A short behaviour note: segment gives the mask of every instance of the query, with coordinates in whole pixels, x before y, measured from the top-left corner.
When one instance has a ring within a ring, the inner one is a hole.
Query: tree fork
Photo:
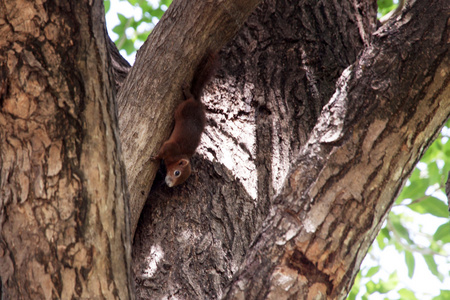
[[[159,164],[151,161],[150,157],[156,154],[160,146],[169,136],[173,122],[173,112],[178,103],[183,99],[181,88],[184,82],[190,82],[197,65],[208,50],[220,50],[234,35],[260,1],[256,0],[243,1],[235,0],[217,1],[198,1],[174,1],[170,6],[139,51],[136,60],[120,90],[118,96],[121,139],[130,193],[130,204],[132,231],[133,236],[143,207],[150,189]],[[174,22],[173,19],[183,19],[183,22]]]

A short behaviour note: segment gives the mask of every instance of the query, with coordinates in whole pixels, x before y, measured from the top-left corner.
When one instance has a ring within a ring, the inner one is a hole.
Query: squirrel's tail
[[[195,99],[200,100],[201,95],[204,87],[212,78],[214,76],[219,64],[219,56],[217,52],[208,51],[204,58],[203,58],[194,74],[194,76],[191,87],[191,92]]]

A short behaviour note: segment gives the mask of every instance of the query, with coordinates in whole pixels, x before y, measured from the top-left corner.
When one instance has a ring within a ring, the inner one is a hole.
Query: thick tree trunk
[[[341,298],[346,295],[362,260],[393,200],[410,171],[449,115],[448,76],[448,4],[444,1],[417,3],[374,35],[376,28],[376,8],[373,1],[344,2],[337,5],[328,1],[264,1],[231,44],[222,50],[222,69],[204,99],[208,108],[208,124],[198,155],[194,160],[195,172],[184,186],[170,190],[160,181],[155,181],[136,233],[133,254],[139,296],[146,299],[175,296],[185,299],[201,299],[221,298],[233,275],[232,287],[225,296],[239,299]],[[262,224],[270,210],[269,218]]]
[[[65,1],[61,2],[11,1],[0,1],[0,218],[1,222],[0,273],[4,286],[10,299],[128,299],[133,297],[130,270],[130,236],[124,171],[118,149],[117,119],[114,101],[115,97],[105,38],[104,9],[102,1]]]

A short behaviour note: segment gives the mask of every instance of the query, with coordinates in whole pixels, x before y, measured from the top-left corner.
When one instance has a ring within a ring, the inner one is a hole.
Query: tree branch
[[[275,199],[275,205],[250,249],[225,298],[242,299],[282,298],[286,293],[304,298],[329,297],[334,299],[345,297],[362,260],[371,244],[402,185],[427,147],[437,135],[450,113],[450,82],[448,46],[449,34],[448,21],[449,5],[446,0],[415,3],[397,23],[390,22],[375,33],[373,43],[366,48],[356,63],[345,71],[339,81],[337,90],[330,102],[324,109],[319,120],[290,173],[281,192]]]
[[[129,184],[132,231],[133,235],[142,209],[159,165],[150,161],[150,157],[156,153],[164,140],[168,138],[173,122],[173,112],[177,104],[182,98],[181,87],[184,82],[190,82],[196,67],[208,49],[213,50],[218,50],[231,39],[260,0],[242,1],[235,0],[221,1],[202,1],[177,1],[173,2],[138,53],[135,63],[118,94],[119,114],[122,146]],[[172,22],[176,19],[185,21]]]
[[[115,44],[108,35],[106,36],[108,49],[110,56],[112,69],[114,77],[115,83],[116,92],[118,92],[128,73],[131,68],[131,66],[125,58],[123,58]]]

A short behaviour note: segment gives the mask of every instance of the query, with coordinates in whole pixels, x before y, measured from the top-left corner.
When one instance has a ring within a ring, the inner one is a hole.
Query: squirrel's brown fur
[[[156,156],[152,158],[153,160],[160,159],[164,160],[167,170],[167,174],[165,180],[168,186],[172,187],[183,183],[191,175],[191,167],[190,160],[200,142],[202,132],[205,126],[206,120],[204,107],[200,99],[203,88],[212,77],[217,67],[217,53],[208,53],[202,61],[196,71],[190,89],[187,85],[183,87],[183,92],[186,100],[179,104],[175,112],[175,126],[170,137],[162,146]]]

